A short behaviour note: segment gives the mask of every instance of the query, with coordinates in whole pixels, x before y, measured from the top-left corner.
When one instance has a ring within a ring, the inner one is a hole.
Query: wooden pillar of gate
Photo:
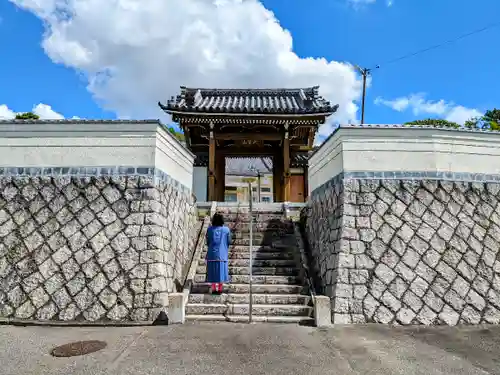
[[[273,157],[273,202],[282,202],[282,188],[283,166],[283,154],[280,149],[279,152],[276,152]]]
[[[219,150],[216,150],[215,160],[215,164],[216,184],[215,182],[216,190],[216,200],[219,202],[223,202],[225,199],[225,157],[224,153]]]
[[[209,149],[208,172],[208,201],[217,201],[216,194],[216,183],[215,166],[216,146],[214,132],[214,124],[210,123]]]
[[[288,124],[285,124],[285,132],[283,142],[283,170],[282,201],[286,202],[290,200],[290,179],[291,175],[290,170],[290,144]]]

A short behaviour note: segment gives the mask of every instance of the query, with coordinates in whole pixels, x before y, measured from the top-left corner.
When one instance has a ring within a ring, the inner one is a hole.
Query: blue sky
[[[399,123],[417,118],[440,117],[459,121],[493,107],[500,107],[500,92],[496,83],[500,82],[499,49],[494,47],[500,39],[500,25],[441,48],[390,64],[385,62],[447,40],[498,21],[500,2],[496,0],[393,0],[390,5],[386,0],[292,0],[244,0],[245,5],[233,4],[234,0],[218,0],[218,7],[206,0],[151,0],[147,3],[135,0],[135,7],[118,0],[103,6],[96,0],[82,0],[79,7],[67,6],[63,17],[60,10],[64,0],[12,0],[0,2],[0,41],[3,53],[0,62],[0,116],[35,109],[44,117],[117,118],[164,118],[155,103],[176,94],[179,85],[237,87],[321,85],[323,94],[341,105],[338,122],[356,121],[359,117],[360,80],[348,65],[327,62],[334,61],[370,67],[380,64],[380,69],[376,69],[367,92],[366,123]],[[289,37],[284,28],[290,32],[295,55],[288,49]],[[274,20],[265,10],[274,12]],[[309,57],[316,58],[313,62],[304,59]]]

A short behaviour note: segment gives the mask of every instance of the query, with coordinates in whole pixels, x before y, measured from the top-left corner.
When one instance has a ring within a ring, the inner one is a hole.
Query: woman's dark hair
[[[212,226],[214,226],[219,227],[224,225],[224,219],[221,213],[215,213],[212,219]]]

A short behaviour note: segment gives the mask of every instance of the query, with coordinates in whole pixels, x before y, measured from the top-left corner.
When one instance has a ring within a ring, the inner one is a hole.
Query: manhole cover
[[[66,357],[79,356],[88,354],[96,352],[103,349],[107,346],[106,342],[94,340],[88,341],[80,341],[66,344],[55,348],[51,351],[51,355],[55,357]]]

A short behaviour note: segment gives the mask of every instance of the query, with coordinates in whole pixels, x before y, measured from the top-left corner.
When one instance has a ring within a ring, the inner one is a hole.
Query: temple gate
[[[333,106],[318,94],[319,86],[309,88],[289,89],[209,89],[181,87],[181,94],[167,101],[166,105],[159,103],[160,107],[169,114],[184,132],[187,146],[196,156],[195,166],[208,166],[208,201],[224,201],[225,181],[225,157],[272,157],[273,163],[274,202],[304,201],[308,194],[307,183],[307,167],[308,153],[312,150],[315,136],[319,125],[323,124],[328,116],[336,112],[338,105]],[[302,174],[292,175],[293,168],[301,168]]]

